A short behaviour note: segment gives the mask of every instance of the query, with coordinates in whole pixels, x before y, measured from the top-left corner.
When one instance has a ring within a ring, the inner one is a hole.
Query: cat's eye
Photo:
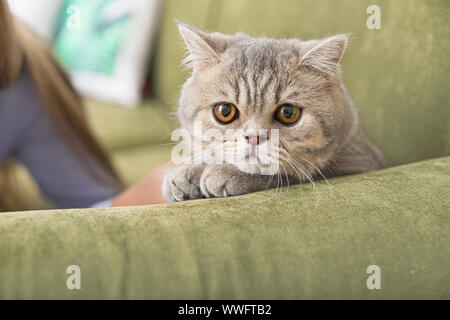
[[[297,122],[301,116],[302,110],[298,107],[294,105],[290,104],[281,104],[276,111],[275,116],[276,120],[286,125],[291,125]]]
[[[236,119],[238,115],[238,112],[237,107],[230,103],[218,103],[220,104],[216,104],[213,108],[213,114],[215,118],[219,123],[226,124],[230,123]]]

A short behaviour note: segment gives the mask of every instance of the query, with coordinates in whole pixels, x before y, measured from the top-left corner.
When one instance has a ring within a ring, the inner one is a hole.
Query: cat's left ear
[[[304,52],[300,61],[300,66],[307,66],[317,70],[318,71],[328,75],[335,76],[339,71],[339,63],[342,58],[348,42],[348,34],[340,34],[320,40],[313,40],[304,43]]]
[[[215,64],[220,63],[220,53],[226,50],[227,44],[226,36],[218,33],[207,33],[196,29],[180,22],[178,25],[179,32],[183,39],[189,52],[189,53],[184,62],[189,65],[191,62],[195,72],[203,69],[208,66]]]

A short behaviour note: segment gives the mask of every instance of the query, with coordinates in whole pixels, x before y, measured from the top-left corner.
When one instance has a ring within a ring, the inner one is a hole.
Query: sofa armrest
[[[446,157],[369,173],[332,179],[328,183],[317,182],[317,193],[313,192],[310,183],[277,190],[270,190],[232,198],[198,200],[166,205],[101,209],[59,210],[0,213],[0,298],[74,299],[79,298],[120,299],[124,298],[169,299],[271,299],[337,298],[350,299],[450,298],[450,265],[449,190],[450,158]],[[71,265],[79,265],[81,273],[81,290],[70,290],[66,288],[67,268]],[[366,268],[375,264],[381,268],[381,290],[368,290]]]

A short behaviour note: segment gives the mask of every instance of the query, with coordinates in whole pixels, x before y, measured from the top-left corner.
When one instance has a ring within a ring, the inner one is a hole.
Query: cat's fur
[[[362,132],[354,106],[341,80],[339,64],[347,44],[347,35],[337,35],[321,40],[301,41],[297,39],[278,40],[250,37],[240,33],[230,36],[217,33],[206,33],[180,23],[179,30],[185,42],[189,53],[188,59],[193,69],[192,75],[183,86],[179,105],[178,116],[182,127],[192,132],[194,120],[201,120],[204,129],[214,128],[223,131],[230,128],[247,130],[253,128],[278,129],[280,138],[280,168],[276,176],[258,175],[253,167],[238,167],[232,164],[197,164],[176,166],[167,173],[163,185],[163,193],[168,201],[178,201],[203,197],[221,197],[243,194],[281,185],[292,184],[313,179],[364,172],[379,169],[384,166],[383,156]],[[277,106],[287,102],[303,107],[301,120],[293,126],[285,126],[274,120],[273,115]],[[239,119],[225,126],[216,122],[211,111],[214,105],[223,101],[235,104],[240,113]]]

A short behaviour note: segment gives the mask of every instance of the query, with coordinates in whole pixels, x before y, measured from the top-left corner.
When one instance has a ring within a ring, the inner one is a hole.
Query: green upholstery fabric
[[[450,155],[450,94],[447,88],[450,81],[450,26],[447,21],[450,14],[450,2],[446,0],[427,1],[417,0],[382,1],[378,0],[321,0],[226,0],[184,2],[169,0],[164,16],[157,61],[156,83],[160,86],[157,93],[165,103],[175,106],[180,87],[186,76],[179,65],[183,55],[183,47],[174,22],[175,18],[204,29],[226,33],[245,32],[255,36],[265,36],[278,38],[291,37],[306,39],[317,38],[336,33],[352,33],[351,43],[343,60],[344,80],[357,106],[364,129],[384,152],[390,165],[402,164],[434,157]],[[366,12],[368,5],[379,5],[381,12],[381,30],[369,30],[366,26],[366,19],[370,16]]]
[[[14,178],[17,182],[20,187],[20,198],[22,202],[23,208],[29,210],[37,210],[50,209],[55,207],[50,203],[48,201],[39,189],[37,185],[26,168],[19,164],[14,167]],[[0,215],[2,210],[0,207]]]
[[[133,109],[129,109],[107,103],[89,99],[85,103],[87,115],[94,133],[98,138],[103,146],[110,151],[134,147],[152,143],[155,144],[167,143],[170,139],[171,132],[175,126],[175,118],[166,107],[157,100],[153,99],[145,101],[138,107]]]
[[[178,104],[178,97],[181,86],[187,77],[189,73],[184,71],[181,62],[185,52],[183,42],[179,35],[177,27],[176,20],[197,26],[198,28],[207,29],[214,25],[214,19],[218,17],[217,5],[220,5],[220,1],[212,0],[193,0],[187,1],[165,0],[162,13],[154,62],[153,80],[157,97],[172,110],[175,110]]]
[[[120,150],[115,152],[111,155],[113,163],[122,179],[126,185],[132,185],[141,180],[149,173],[150,169],[168,162],[170,160],[172,145],[165,143],[157,145],[159,144],[146,145],[129,149]]]
[[[446,157],[365,174],[331,179],[329,187],[325,182],[318,183],[319,197],[311,191],[311,185],[292,186],[278,193],[272,190],[232,198],[199,200],[175,204],[125,208],[41,211],[0,214],[0,298],[64,299],[69,298],[156,298],[160,299],[233,298],[345,298],[372,299],[425,298],[450,299],[450,204],[449,193],[450,158]],[[366,286],[366,268],[373,263],[381,268],[381,290],[368,290]],[[66,285],[66,267],[77,264],[81,269],[81,290],[67,290]]]

